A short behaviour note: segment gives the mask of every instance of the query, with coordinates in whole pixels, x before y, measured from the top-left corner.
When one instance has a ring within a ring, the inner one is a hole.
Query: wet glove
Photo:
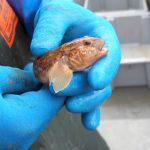
[[[91,129],[96,129],[99,124],[100,120],[100,114],[99,107],[109,98],[111,94],[111,90],[110,83],[114,78],[117,72],[120,62],[120,45],[114,29],[110,23],[102,17],[96,15],[90,11],[70,1],[66,0],[42,0],[40,7],[37,12],[35,18],[34,26],[35,26],[31,47],[32,53],[36,56],[41,56],[50,50],[57,48],[62,44],[71,40],[85,36],[89,36],[98,37],[106,41],[105,47],[109,50],[108,55],[97,62],[86,72],[76,72],[69,86],[64,90],[58,93],[58,95],[62,96],[68,96],[66,104],[67,109],[71,112],[78,113],[82,113],[82,121],[86,128]],[[51,93],[53,90],[50,85]]]
[[[11,150],[9,149],[17,150],[25,150],[29,148],[31,144],[35,141],[41,132],[47,125],[52,118],[60,109],[64,103],[64,97],[58,97],[50,94],[49,89],[46,85],[40,88],[39,84],[35,78],[32,71],[32,64],[26,66],[25,70],[22,70],[15,68],[0,66],[0,150]]]

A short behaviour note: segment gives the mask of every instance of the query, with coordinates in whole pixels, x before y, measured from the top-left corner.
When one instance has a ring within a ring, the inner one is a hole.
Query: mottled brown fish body
[[[62,58],[61,55],[63,53],[59,52],[59,49],[52,51],[50,51],[43,56],[39,58],[36,58],[33,65],[35,76],[43,83],[49,82],[49,80],[47,76],[47,74],[49,70],[55,63],[56,62]]]
[[[65,44],[63,45],[59,48],[55,50],[49,52],[43,56],[39,58],[36,58],[34,62],[34,71],[36,76],[40,81],[44,83],[48,82],[52,82],[53,78],[52,80],[53,77],[50,77],[50,74],[56,75],[57,77],[58,71],[60,75],[61,74],[60,70],[63,72],[62,77],[66,72],[70,78],[71,72],[72,71],[82,71],[93,64],[94,63],[102,57],[106,55],[107,53],[107,49],[103,48],[104,44],[105,44],[104,40],[98,39],[99,38],[88,37],[84,37]]]

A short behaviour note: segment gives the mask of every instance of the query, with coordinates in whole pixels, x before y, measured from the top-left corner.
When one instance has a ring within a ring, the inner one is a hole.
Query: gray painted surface
[[[108,0],[87,0],[88,2],[87,8],[95,12],[100,11],[106,11],[104,12],[110,11],[125,10],[135,9],[136,10],[143,9],[143,10],[147,9],[145,0],[110,0],[112,1]]]
[[[102,0],[103,1],[99,0],[91,0],[93,1],[89,0],[88,3],[87,8],[91,10],[96,12],[97,11],[104,11],[105,9],[105,2]]]
[[[144,85],[149,87],[150,85],[150,49],[150,45],[131,44],[123,44],[125,45],[121,45],[122,50],[122,54],[121,65],[119,69],[116,77],[114,81],[113,80],[113,85],[114,87],[133,86],[137,86]]]
[[[115,87],[130,86],[146,85],[148,84],[147,81],[147,75],[145,71],[146,71],[145,66],[145,64],[136,64],[131,65],[122,65],[120,68],[115,80],[114,81],[114,85]]]
[[[109,101],[108,101],[103,105],[101,109],[101,113],[102,119],[100,128],[98,129],[101,134],[107,142],[111,150],[150,150],[150,89],[149,89],[145,87],[133,87],[131,88],[121,88],[115,89],[112,96]]]
[[[141,27],[140,25],[141,21],[140,16],[133,16],[135,17],[130,16],[128,17],[117,17],[115,20],[115,22],[117,34],[119,38],[121,43],[139,43],[141,38]]]
[[[80,121],[80,115],[72,114],[63,109],[53,120],[49,125],[47,129],[43,132],[37,141],[32,147],[30,150],[109,150],[109,148],[106,143],[97,131],[89,131],[84,128]]]
[[[105,3],[105,11],[109,11],[120,10],[125,10],[129,9],[130,6],[128,6],[128,1],[126,0],[103,0]]]
[[[122,11],[110,13],[97,13],[97,15],[103,16],[111,22],[116,30],[118,37],[121,43],[121,44],[132,43],[149,44],[150,42],[150,13],[143,11],[136,11],[132,10],[130,11]]]
[[[142,16],[141,25],[141,43],[145,44],[149,43],[150,45],[150,15],[148,14],[146,14]]]

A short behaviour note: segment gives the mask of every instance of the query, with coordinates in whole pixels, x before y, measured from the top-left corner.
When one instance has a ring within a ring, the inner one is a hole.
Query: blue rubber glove
[[[114,78],[117,72],[120,62],[120,45],[114,29],[110,23],[103,18],[98,16],[82,7],[70,1],[66,0],[43,0],[37,13],[35,19],[35,28],[32,41],[31,47],[32,53],[36,56],[41,56],[47,52],[48,50],[52,50],[58,47],[62,44],[71,40],[85,36],[90,36],[102,38],[106,41],[105,47],[109,50],[108,55],[93,65],[89,71],[85,72],[80,72],[74,73],[74,76],[69,86],[64,90],[58,93],[58,95],[62,96],[69,96],[66,105],[67,109],[71,112],[78,113],[82,113],[82,120],[85,127],[92,130],[96,129],[99,124],[100,120],[100,114],[99,107],[110,97],[111,93],[110,83]],[[49,89],[53,92],[52,88]]]
[[[58,97],[50,94],[48,86],[44,85],[46,86],[40,88],[38,83],[33,74],[32,69],[32,65],[28,65],[24,70],[20,70],[15,68],[0,66],[0,123],[0,150],[27,150],[30,146],[37,138],[41,132],[47,125],[52,118],[60,109],[64,103],[64,97]]]

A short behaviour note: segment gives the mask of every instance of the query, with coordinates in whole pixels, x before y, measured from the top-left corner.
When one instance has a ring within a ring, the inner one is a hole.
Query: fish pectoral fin
[[[73,71],[65,64],[64,64],[61,62],[56,62],[50,70],[49,73],[49,81],[53,86],[53,88],[55,92],[56,93],[66,88],[69,84],[71,80],[73,75]]]

